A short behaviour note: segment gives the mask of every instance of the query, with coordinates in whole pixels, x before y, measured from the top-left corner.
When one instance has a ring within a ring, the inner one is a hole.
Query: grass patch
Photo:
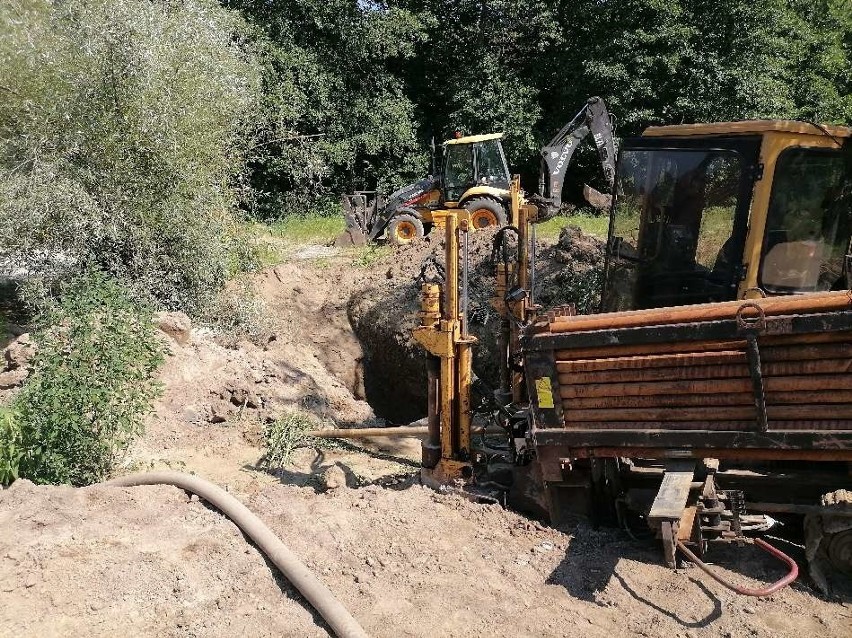
[[[352,264],[353,266],[361,268],[368,268],[384,257],[393,253],[393,248],[389,245],[368,244],[364,246],[353,249],[354,254]]]
[[[563,227],[570,226],[578,226],[584,233],[605,239],[608,233],[609,221],[609,216],[605,214],[595,215],[583,211],[564,216],[559,215],[547,221],[537,225],[537,237],[546,240],[557,240]]]
[[[308,215],[304,216],[292,216],[268,225],[269,232],[272,236],[297,243],[327,243],[331,241],[345,229],[345,221],[342,215],[334,216]]]
[[[319,438],[308,435],[308,431],[320,429],[322,425],[316,418],[299,411],[290,411],[265,426],[263,435],[266,451],[260,464],[264,469],[273,471],[282,469],[291,463],[294,451],[301,448],[329,448],[336,447],[336,442],[332,439]]]

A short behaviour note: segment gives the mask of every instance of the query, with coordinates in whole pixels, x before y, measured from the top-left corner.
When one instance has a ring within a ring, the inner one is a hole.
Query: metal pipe
[[[532,223],[531,228],[530,272],[530,280],[529,301],[530,307],[535,304],[536,272],[535,273],[537,256],[536,235],[536,225]]]
[[[336,438],[349,439],[379,437],[418,437],[430,434],[429,426],[395,426],[397,427],[373,428],[350,428],[319,430],[312,430],[304,433],[308,436],[316,438]],[[505,430],[499,427],[487,427],[478,426],[470,428],[472,434],[505,434]]]
[[[368,634],[333,594],[266,525],[263,521],[232,495],[215,485],[196,476],[175,472],[152,472],[121,477],[108,481],[105,485],[119,487],[130,487],[146,485],[172,485],[195,494],[212,504],[240,528],[280,570],[327,622],[336,635],[341,638],[367,638]]]
[[[461,334],[462,338],[467,338],[469,333],[468,313],[469,307],[469,232],[463,228],[462,261],[462,311]]]
[[[458,287],[459,270],[458,258],[457,215],[451,214],[445,218],[445,231],[446,253],[444,295],[445,293],[445,301],[442,310],[443,319],[449,321],[457,321],[459,312]]]
[[[427,355],[427,419],[427,440],[422,443],[422,466],[429,468],[435,467],[440,459],[440,370],[441,366],[440,358],[433,355]]]

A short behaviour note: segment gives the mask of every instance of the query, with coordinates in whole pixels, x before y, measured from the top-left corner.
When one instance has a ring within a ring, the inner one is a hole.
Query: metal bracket
[[[759,333],[766,329],[766,317],[763,309],[759,304],[752,302],[746,302],[737,310],[736,319],[739,332],[743,333],[746,338],[747,346],[747,356],[752,384],[754,401],[757,412],[758,427],[761,432],[767,432],[769,428],[767,415],[765,391],[762,374],[760,351],[757,338]],[[757,316],[753,317],[745,316],[748,309],[757,311]]]

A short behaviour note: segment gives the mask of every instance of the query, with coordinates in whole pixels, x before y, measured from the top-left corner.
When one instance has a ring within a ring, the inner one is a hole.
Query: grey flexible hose
[[[120,487],[166,484],[194,493],[216,507],[242,530],[280,570],[322,616],[339,638],[367,638],[368,634],[332,593],[262,521],[237,499],[219,487],[196,476],[175,472],[151,472],[120,477],[106,482],[104,485]]]

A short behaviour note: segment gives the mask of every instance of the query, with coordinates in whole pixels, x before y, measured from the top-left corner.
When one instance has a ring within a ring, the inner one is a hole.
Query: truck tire
[[[415,216],[410,214],[400,214],[393,217],[388,226],[387,233],[388,241],[394,245],[400,246],[409,244],[417,239],[423,238],[425,234],[422,221]]]
[[[475,197],[464,203],[464,208],[471,213],[471,224],[474,229],[480,229],[490,227],[504,227],[507,223],[507,216],[505,207],[497,200],[485,197]]]

